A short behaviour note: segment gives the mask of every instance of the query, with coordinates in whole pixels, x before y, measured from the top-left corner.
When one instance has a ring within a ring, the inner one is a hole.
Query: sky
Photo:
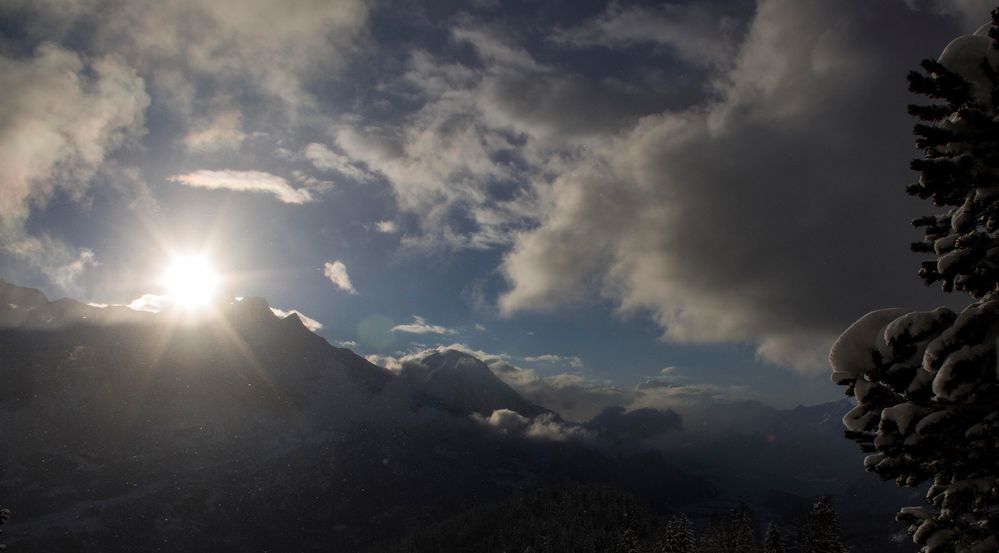
[[[449,345],[503,360],[540,378],[621,391],[667,385],[732,399],[755,399],[786,407],[836,399],[842,392],[828,380],[827,350],[841,331],[866,312],[891,305],[920,310],[957,301],[917,280],[918,258],[907,245],[920,238],[908,221],[931,209],[904,195],[914,150],[905,77],[923,58],[936,56],[950,40],[987,22],[990,0],[709,0],[698,2],[553,1],[197,0],[6,0],[0,7],[0,267],[0,278],[60,297],[155,310],[164,293],[160,276],[175,255],[204,254],[222,275],[227,294],[265,297],[278,313],[298,312],[319,335],[388,366],[415,352]]]

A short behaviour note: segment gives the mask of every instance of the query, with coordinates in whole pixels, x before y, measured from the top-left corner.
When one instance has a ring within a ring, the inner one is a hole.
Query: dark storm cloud
[[[696,108],[647,116],[629,131],[609,139],[595,161],[580,163],[553,181],[553,206],[537,228],[520,236],[502,265],[512,287],[499,304],[506,312],[557,306],[585,295],[592,277],[603,283],[599,291],[617,301],[622,311],[651,311],[669,338],[677,341],[754,343],[763,359],[802,370],[821,369],[832,338],[861,313],[886,304],[924,305],[939,298],[923,291],[913,275],[917,262],[907,251],[909,221],[921,207],[904,199],[908,160],[913,157],[904,74],[924,56],[934,56],[958,29],[940,17],[914,12],[901,3],[762,0],[730,68],[716,77],[719,99]]]

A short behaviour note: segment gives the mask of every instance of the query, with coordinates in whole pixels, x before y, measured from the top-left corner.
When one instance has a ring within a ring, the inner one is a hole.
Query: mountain
[[[502,500],[518,492],[575,482],[595,482],[622,487],[665,509],[718,494],[713,484],[675,468],[658,451],[612,453],[573,433],[558,434],[562,422],[483,374],[478,364],[449,352],[424,361],[421,374],[396,375],[309,331],[295,314],[279,319],[260,298],[221,301],[203,317],[182,312],[140,313],[117,307],[100,308],[71,300],[48,301],[40,292],[0,282],[0,498],[14,512],[4,534],[11,549],[21,552],[102,551],[358,551],[378,540],[400,536],[475,505]],[[496,427],[481,413],[494,408],[519,412],[525,432]]]
[[[720,510],[732,509],[743,503],[750,504],[762,519],[773,519],[790,528],[819,495],[830,495],[836,499],[845,543],[857,552],[911,551],[910,538],[894,539],[904,528],[893,519],[901,506],[922,505],[925,490],[898,487],[894,482],[883,482],[863,469],[864,453],[843,435],[842,416],[854,406],[849,399],[843,399],[818,405],[779,409],[748,401],[699,406],[693,411],[684,410],[684,431],[661,439],[656,444],[672,462],[682,469],[717,483],[724,492],[723,496],[687,508],[693,518],[705,518]],[[688,415],[693,423],[688,427]]]
[[[431,401],[446,410],[466,415],[474,413],[487,416],[500,409],[508,409],[528,417],[552,413],[526,400],[512,388],[495,375],[484,362],[469,354],[455,350],[446,350],[425,356],[417,362],[404,364],[401,375]]]

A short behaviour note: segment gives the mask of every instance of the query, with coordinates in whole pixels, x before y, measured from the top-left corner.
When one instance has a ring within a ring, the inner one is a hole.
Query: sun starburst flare
[[[185,255],[174,257],[160,279],[172,304],[178,307],[186,309],[196,309],[203,308],[211,304],[218,293],[221,278],[209,259],[202,255]]]

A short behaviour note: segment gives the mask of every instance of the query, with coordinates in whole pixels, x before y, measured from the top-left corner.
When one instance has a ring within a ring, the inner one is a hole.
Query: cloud
[[[373,364],[395,372],[400,372],[404,363],[399,359],[390,355],[371,354],[364,357],[366,360]]]
[[[651,313],[669,341],[701,343],[754,343],[760,359],[806,372],[826,371],[825,357],[833,338],[857,316],[885,303],[918,306],[937,301],[912,276],[917,264],[908,254],[909,220],[917,213],[902,193],[912,152],[911,123],[902,109],[909,101],[901,81],[920,51],[934,56],[931,37],[950,34],[941,22],[883,3],[761,0],[731,66],[714,76],[715,93],[693,108],[649,114],[553,180],[550,210],[534,229],[519,234],[501,267],[511,286],[498,303],[504,313],[553,308],[577,302],[596,293],[616,301],[621,314]]]
[[[391,185],[399,210],[419,215],[421,235],[408,236],[403,245],[483,249],[509,246],[518,232],[530,227],[545,211],[547,200],[540,196],[536,184],[542,184],[566,157],[579,154],[591,138],[632,125],[644,108],[665,105],[664,97],[673,97],[661,88],[629,86],[616,81],[592,79],[576,74],[564,74],[553,68],[537,62],[500,27],[464,20],[452,29],[453,40],[472,46],[482,67],[441,60],[420,49],[412,54],[405,77],[393,85],[409,104],[415,88],[419,107],[396,124],[379,122],[343,124],[336,134],[336,145],[347,155],[380,172]]]
[[[316,143],[309,143],[305,149],[304,156],[312,163],[315,168],[326,171],[334,171],[357,181],[366,181],[371,179],[372,175],[349,157],[343,154],[334,151],[322,144]]]
[[[379,233],[388,234],[393,234],[398,232],[398,225],[393,221],[387,220],[382,221],[375,222],[375,228]]]
[[[242,128],[242,115],[240,111],[232,109],[221,112],[203,124],[195,124],[183,139],[184,145],[188,151],[208,153],[237,150],[246,138]]]
[[[488,418],[475,414],[471,415],[474,420],[496,429],[505,434],[552,441],[593,441],[593,435],[583,426],[564,422],[549,414],[540,415],[533,418],[527,418],[514,411],[506,409],[494,410]]]
[[[405,354],[366,356],[371,363],[399,372],[404,364],[417,361],[432,353],[455,350],[470,354],[483,361],[493,373],[529,401],[559,414],[563,419],[582,423],[600,415],[606,408],[621,407],[629,411],[651,409],[663,411],[671,410],[698,422],[710,417],[709,411],[712,407],[755,398],[754,393],[744,386],[724,386],[693,382],[679,382],[679,378],[668,376],[651,378],[632,389],[623,388],[608,381],[590,378],[578,373],[563,373],[544,375],[533,369],[521,367],[513,362],[525,359],[504,353],[492,353],[477,349],[461,342],[429,348],[421,348]]]
[[[695,65],[727,65],[731,63],[747,17],[746,13],[752,10],[752,2],[731,3],[705,2],[686,4],[664,4],[652,6],[630,5],[615,1],[610,3],[603,14],[576,27],[560,30],[555,36],[556,42],[576,46],[598,46],[617,48],[632,46],[661,45],[670,48],[678,58]]]
[[[354,287],[348,275],[345,264],[339,260],[328,261],[324,265],[324,276],[340,289],[352,295],[357,295],[358,293]]]
[[[457,331],[443,326],[430,324],[422,317],[414,315],[412,323],[396,325],[391,330],[394,332],[400,332],[416,334],[429,334],[452,335],[457,333]]]
[[[298,316],[298,317],[306,328],[313,332],[323,328],[323,324],[295,309],[285,310],[273,307],[270,307],[271,311],[277,316],[281,318],[287,317],[293,314]]]
[[[199,113],[203,105],[212,110],[236,97],[250,94],[261,100],[274,100],[291,118],[314,107],[315,101],[306,86],[314,76],[335,74],[346,64],[364,38],[369,9],[366,0],[292,0],[279,5],[261,0],[233,0],[227,1],[181,0],[174,2],[97,0],[83,3],[72,0],[51,0],[44,2],[14,3],[7,14],[15,21],[24,21],[25,38],[50,37],[52,41],[66,36],[96,52],[120,55],[150,81],[154,98],[186,119]]]
[[[283,178],[262,171],[208,170],[201,170],[190,173],[172,176],[169,180],[188,186],[213,190],[222,189],[237,191],[273,194],[280,202],[292,204],[299,204],[311,202],[314,198],[308,189],[295,189]]]
[[[29,57],[17,58],[0,55],[0,86],[4,91],[4,99],[0,106],[0,250],[13,254],[67,293],[78,293],[77,279],[96,263],[94,253],[86,248],[74,248],[49,235],[30,235],[24,226],[32,209],[42,209],[57,195],[73,200],[85,200],[94,177],[110,153],[128,144],[144,132],[144,112],[149,103],[143,82],[130,67],[113,57],[89,58],[45,42]]]
[[[74,248],[46,234],[39,236],[30,236],[19,229],[15,229],[5,235],[0,235],[0,251],[12,254],[28,267],[44,276],[50,282],[67,294],[76,295],[83,292],[80,282],[86,273],[99,265],[95,253],[87,248]]]
[[[995,6],[995,2],[991,0],[905,0],[905,4],[911,9],[918,11],[923,10],[948,16],[960,18],[964,33],[969,34],[982,25],[988,22],[988,14]]]
[[[565,364],[574,369],[580,370],[584,368],[584,364],[581,358],[574,356],[567,357],[553,354],[542,354],[544,355],[523,357],[523,361],[531,363],[542,363]]]
[[[127,305],[128,308],[137,311],[156,313],[160,312],[167,308],[173,303],[169,296],[152,294],[147,293],[134,300]]]

